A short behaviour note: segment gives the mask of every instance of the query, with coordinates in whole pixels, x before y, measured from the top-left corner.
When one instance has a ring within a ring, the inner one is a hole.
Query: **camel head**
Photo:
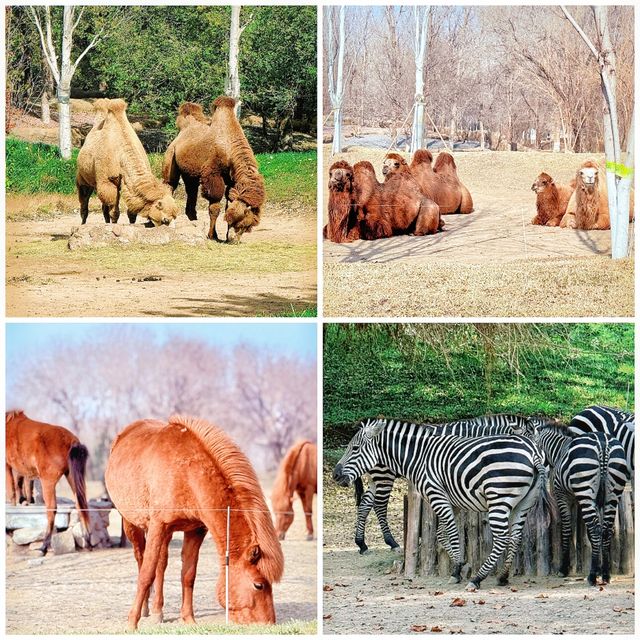
[[[171,189],[168,185],[162,184],[161,191],[156,198],[145,203],[139,214],[143,217],[147,218],[156,226],[168,225],[175,226],[175,220],[179,212],[177,204],[171,194]]]
[[[581,185],[584,190],[591,192],[597,188],[598,182],[599,167],[596,162],[592,160],[588,160],[579,168],[576,176],[578,184]]]
[[[386,155],[383,164],[382,172],[385,177],[385,180],[394,173],[408,170],[408,164],[398,153],[391,153]]]
[[[349,192],[352,190],[353,178],[353,169],[350,164],[343,160],[339,160],[331,165],[329,172],[329,189],[333,191],[340,192],[344,191]]]
[[[531,186],[531,190],[537,193],[541,193],[554,183],[553,178],[548,174],[543,172],[539,175]]]
[[[238,244],[243,233],[249,231],[260,222],[261,206],[250,205],[240,197],[237,189],[233,188],[229,190],[229,200],[224,219],[227,223],[228,227],[227,236],[227,242],[234,244]]]

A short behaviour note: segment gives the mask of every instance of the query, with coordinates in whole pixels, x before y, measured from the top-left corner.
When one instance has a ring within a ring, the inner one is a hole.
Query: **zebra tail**
[[[364,492],[364,488],[363,483],[361,477],[358,477],[354,482],[354,488],[355,494],[356,506],[360,506]]]
[[[606,437],[601,438],[602,446],[602,451],[600,465],[600,485],[596,500],[597,507],[601,513],[604,513],[604,509],[608,501],[611,487],[609,485],[609,475],[608,470],[609,466],[610,450],[609,443]]]
[[[558,518],[557,506],[549,490],[549,474],[543,460],[539,459],[534,462],[538,473],[536,481],[534,493],[535,507],[535,520],[543,523],[545,527],[548,527],[552,521]]]

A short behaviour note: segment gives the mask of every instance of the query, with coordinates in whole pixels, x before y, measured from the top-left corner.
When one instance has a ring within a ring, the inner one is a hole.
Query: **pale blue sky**
[[[7,322],[6,327],[6,358],[8,365],[16,357],[47,349],[48,345],[71,344],[88,340],[103,333],[107,328],[128,327],[136,327],[147,335],[152,334],[155,340],[162,342],[173,336],[199,339],[211,345],[230,347],[240,344],[248,344],[271,349],[275,352],[299,356],[312,361],[316,360],[316,323],[231,322],[227,323],[65,323],[17,323]]]

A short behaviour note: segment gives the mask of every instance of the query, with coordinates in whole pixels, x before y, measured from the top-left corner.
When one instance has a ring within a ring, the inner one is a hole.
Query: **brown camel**
[[[536,215],[531,222],[532,225],[551,226],[559,226],[566,211],[567,205],[575,188],[575,180],[573,180],[567,185],[557,184],[549,174],[543,172],[536,179],[531,188],[536,194],[536,205],[537,211]]]
[[[209,201],[210,226],[208,238],[218,240],[215,224],[220,212],[222,198],[226,197],[225,221],[228,225],[227,242],[238,243],[244,232],[248,232],[259,223],[265,196],[264,180],[259,171],[253,152],[235,115],[235,99],[222,95],[213,102],[211,120],[208,125],[200,106],[193,103],[185,103],[180,107],[176,123],[180,131],[165,153],[163,168],[163,179],[174,191],[182,177],[187,195],[186,214],[192,221],[197,218],[196,208],[198,185],[202,187],[202,196]]]

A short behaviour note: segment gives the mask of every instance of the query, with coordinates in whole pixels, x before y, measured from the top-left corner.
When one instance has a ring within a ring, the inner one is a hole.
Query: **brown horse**
[[[227,520],[227,507],[230,506],[229,617],[235,623],[275,623],[275,613],[272,594],[272,583],[279,581],[284,570],[284,558],[256,474],[247,458],[223,431],[203,420],[184,416],[172,416],[167,423],[154,420],[141,420],[126,427],[114,440],[105,473],[105,482],[111,499],[123,517],[126,535],[131,540],[139,570],[136,596],[128,617],[129,629],[135,630],[143,611],[147,614],[150,587],[154,584],[154,597],[151,609],[154,621],[162,621],[164,571],[167,565],[169,543],[174,531],[184,531],[182,551],[182,596],[181,619],[187,623],[195,623],[193,611],[193,590],[200,546],[209,530],[216,544],[220,562],[217,596],[220,604],[225,605],[225,559]]]
[[[14,486],[14,478],[22,477],[24,483],[29,483],[30,479],[37,477],[41,482],[44,501],[47,509],[47,527],[41,550],[45,555],[50,547],[57,507],[55,486],[64,474],[76,498],[76,506],[85,531],[85,538],[89,547],[90,522],[86,494],[85,472],[88,451],[75,435],[65,428],[31,420],[21,411],[6,412],[6,484],[10,502],[15,505],[20,496],[17,483]]]
[[[317,446],[309,441],[298,441],[286,453],[279,467],[272,493],[272,505],[275,513],[276,529],[279,539],[284,541],[286,533],[294,519],[292,508],[294,492],[298,494],[302,503],[306,519],[307,531],[307,540],[313,540],[312,506],[313,502],[313,497],[317,492]]]

